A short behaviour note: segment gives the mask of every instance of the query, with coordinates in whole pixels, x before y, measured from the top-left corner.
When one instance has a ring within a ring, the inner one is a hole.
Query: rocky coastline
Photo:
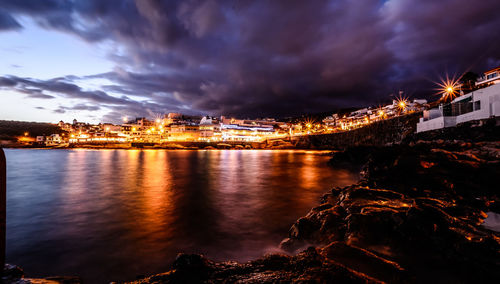
[[[472,142],[471,141],[417,141],[402,145],[378,147],[351,148],[333,157],[333,164],[343,161],[362,163],[361,181],[348,187],[332,189],[323,196],[320,203],[291,227],[288,237],[281,242],[280,246],[286,253],[268,255],[248,263],[224,262],[214,262],[200,255],[179,254],[171,271],[138,280],[131,283],[190,283],[241,282],[250,283],[273,282],[310,282],[329,283],[333,282],[366,283],[419,283],[429,281],[433,283],[492,283],[500,281],[500,234],[498,229],[486,228],[483,224],[488,215],[500,213],[500,198],[498,190],[498,177],[500,173],[500,143],[495,141]]]

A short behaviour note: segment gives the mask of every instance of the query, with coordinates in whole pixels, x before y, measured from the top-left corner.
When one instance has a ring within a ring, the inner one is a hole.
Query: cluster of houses
[[[323,119],[323,123],[315,123],[306,121],[294,122],[296,123],[280,121],[271,118],[257,119],[239,119],[222,116],[218,117],[205,116],[201,117],[193,116],[186,116],[179,113],[169,113],[152,120],[142,117],[131,120],[124,119],[124,123],[120,125],[105,123],[95,125],[77,121],[76,119],[71,123],[59,122],[58,126],[67,133],[36,137],[36,143],[51,146],[69,143],[157,143],[194,141],[203,142],[224,142],[229,141],[238,142],[261,142],[268,139],[290,138],[294,136],[328,133],[351,130],[380,120],[421,110],[427,106],[426,100],[415,100],[411,102],[404,99],[399,99],[388,105],[377,108],[364,108],[340,117],[337,113]]]
[[[422,111],[428,108],[427,100],[423,99],[415,99],[411,102],[404,98],[400,92],[400,98],[395,100],[390,104],[374,108],[375,107],[370,107],[357,110],[345,115],[341,116],[338,114],[334,114],[323,119],[324,124],[328,126],[330,129],[337,130],[351,130],[365,126],[371,123],[397,116],[408,114],[413,112]]]
[[[427,100],[415,100],[411,102],[404,99],[399,99],[388,105],[377,108],[364,108],[340,117],[337,113],[324,119],[322,124],[304,121],[294,123],[275,120],[271,118],[259,119],[236,119],[223,116],[217,117],[203,116],[205,117],[187,116],[177,113],[169,113],[152,120],[142,117],[129,121],[125,119],[122,125],[106,124],[93,125],[79,122],[75,120],[71,123],[59,122],[59,126],[70,134],[67,140],[60,142],[73,143],[107,143],[111,142],[120,143],[129,142],[156,143],[194,141],[207,142],[222,142],[229,141],[252,142],[260,142],[272,138],[276,139],[311,134],[328,133],[351,130],[380,120],[421,110],[427,106]],[[48,144],[56,138],[50,137],[45,137]]]
[[[71,123],[59,122],[59,126],[69,133],[67,140],[60,143],[86,143],[113,142],[117,143],[130,142],[157,143],[171,142],[194,141],[214,142],[225,141],[259,142],[271,137],[287,136],[292,129],[298,129],[289,124],[271,119],[247,120],[222,117],[205,116],[200,118],[195,116],[185,116],[179,113],[169,113],[152,120],[142,117],[124,121],[122,125],[102,124],[95,125],[79,122],[75,120]],[[50,135],[43,139],[53,139]]]

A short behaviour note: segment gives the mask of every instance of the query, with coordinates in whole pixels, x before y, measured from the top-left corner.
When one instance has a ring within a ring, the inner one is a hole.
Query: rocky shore
[[[343,188],[334,188],[323,196],[319,205],[294,223],[287,237],[279,244],[286,253],[268,255],[248,263],[224,262],[214,262],[200,255],[179,254],[171,271],[138,280],[132,283],[153,283],[242,282],[249,283],[298,281],[328,283],[335,282],[364,283],[368,282],[419,283],[428,281],[434,283],[498,283],[500,279],[500,234],[497,228],[483,226],[485,218],[500,212],[499,178],[500,170],[500,143],[493,141],[480,142],[440,141],[418,141],[403,145],[380,147],[351,148],[333,157],[332,165],[344,161],[362,164],[362,179],[356,184]]]

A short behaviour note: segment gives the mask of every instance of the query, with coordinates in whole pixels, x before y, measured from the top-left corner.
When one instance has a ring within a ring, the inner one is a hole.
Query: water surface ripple
[[[79,275],[88,283],[105,283],[111,281],[134,280],[137,275],[159,273],[167,270],[178,252],[201,253],[215,260],[227,260],[248,261],[274,249],[285,236],[291,224],[318,203],[318,198],[331,187],[352,184],[357,176],[346,170],[335,170],[327,166],[328,157],[319,152],[307,151],[226,150],[195,151],[141,150],[65,150],[7,149],[6,153],[7,161],[7,262],[21,266],[29,277],[57,275]]]

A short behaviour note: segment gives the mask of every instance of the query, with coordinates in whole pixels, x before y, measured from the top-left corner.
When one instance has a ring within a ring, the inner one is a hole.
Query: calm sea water
[[[204,254],[212,259],[246,261],[276,249],[293,222],[316,205],[320,196],[334,186],[348,185],[355,181],[356,175],[346,170],[335,170],[327,166],[328,156],[318,152],[248,150],[194,151],[142,150],[61,150],[12,149],[6,151],[8,172],[7,217],[7,262],[21,266],[28,277],[59,275],[79,275],[88,283],[103,283],[113,281],[134,280],[137,276],[163,272],[167,270],[179,252]]]

